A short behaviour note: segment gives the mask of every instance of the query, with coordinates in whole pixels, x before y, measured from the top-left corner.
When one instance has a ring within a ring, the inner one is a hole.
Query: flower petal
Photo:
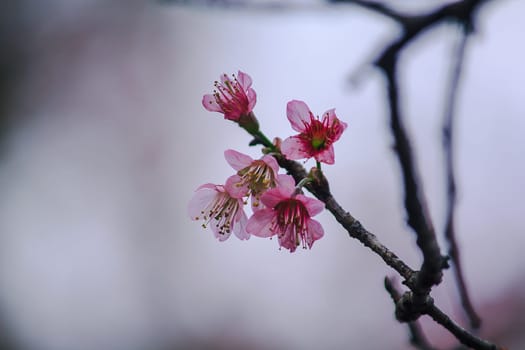
[[[256,213],[255,212],[266,208],[266,207],[262,202],[259,197],[259,199],[257,199],[253,194],[251,197],[251,204],[252,212]]]
[[[311,248],[314,242],[324,236],[324,230],[322,226],[318,221],[311,219],[308,222],[308,232],[309,234],[307,238],[308,238],[307,245],[308,243],[309,248]]]
[[[320,213],[325,207],[325,204],[321,201],[317,199],[309,197],[300,194],[295,197],[302,202],[308,211],[308,213],[311,217],[316,215]]]
[[[279,235],[279,245],[284,248],[289,249],[290,253],[293,253],[296,249],[298,245],[298,241],[296,240],[296,236],[291,226],[290,225],[282,235]]]
[[[248,90],[252,84],[252,80],[250,76],[247,74],[239,70],[238,72],[237,79],[239,83],[242,87],[244,90]]]
[[[328,120],[327,124],[330,129],[334,132],[332,135],[332,140],[330,141],[334,142],[338,140],[342,134],[343,132],[347,127],[347,123],[343,122],[337,118],[336,114],[335,113],[335,109],[331,109],[326,111],[323,115],[323,123],[326,117]]]
[[[287,117],[290,122],[293,129],[299,132],[303,132],[305,129],[305,123],[309,124],[313,115],[309,109],[305,102],[297,100],[293,100],[287,103]]]
[[[197,191],[203,188],[207,188],[217,190],[215,191],[220,191],[222,188],[222,186],[211,183],[206,183],[198,187],[195,191]]]
[[[191,220],[198,220],[202,217],[202,213],[210,203],[214,200],[218,193],[215,189],[202,187],[206,185],[203,185],[196,190],[188,205],[187,211],[189,216]]]
[[[227,232],[220,232],[219,225],[218,221],[212,218],[210,221],[209,226],[214,234],[214,235],[220,242],[227,240],[230,236],[232,232],[231,231]]]
[[[237,216],[235,220],[236,221],[233,229],[233,233],[240,239],[242,240],[246,240],[250,238],[250,235],[246,230],[248,219],[245,212],[241,209],[237,215]]]
[[[256,236],[265,238],[270,237],[275,234],[270,230],[272,219],[274,218],[275,214],[273,210],[269,208],[265,208],[254,213],[249,219],[247,223],[246,230],[249,233]]]
[[[276,179],[277,185],[277,186],[287,188],[290,192],[291,194],[295,189],[295,181],[293,177],[289,175],[285,174],[279,174]]]
[[[262,161],[264,161],[273,171],[276,176],[279,170],[279,166],[276,160],[273,156],[269,155],[266,155],[262,157]]]
[[[206,110],[214,112],[223,112],[222,108],[219,105],[216,101],[215,96],[212,94],[207,94],[203,96],[202,103],[203,106]]]
[[[238,171],[247,167],[253,162],[253,159],[249,156],[236,151],[231,149],[229,149],[224,152],[224,156],[226,160],[229,164],[234,170]]]
[[[306,152],[303,144],[303,140],[298,136],[292,136],[284,140],[281,145],[281,152],[287,159],[294,160],[312,157]]]
[[[248,184],[242,184],[242,180],[240,176],[236,174],[231,176],[226,180],[226,182],[224,186],[229,195],[234,198],[241,198],[247,195],[249,191]]]
[[[256,103],[257,99],[255,90],[251,88],[250,88],[246,91],[246,95],[248,99],[248,109],[247,107],[248,112],[251,112],[253,109]]]
[[[328,123],[326,124],[330,127],[333,124],[334,120],[338,120],[338,119],[335,113],[335,108],[334,108],[327,110],[323,115],[323,123],[326,117],[328,119]]]
[[[266,207],[270,208],[274,208],[277,204],[283,200],[290,198],[293,191],[288,188],[284,187],[276,187],[265,192],[261,197],[261,201]]]
[[[334,149],[332,144],[325,149],[319,153],[314,156],[315,159],[320,162],[327,164],[334,164],[335,160]]]

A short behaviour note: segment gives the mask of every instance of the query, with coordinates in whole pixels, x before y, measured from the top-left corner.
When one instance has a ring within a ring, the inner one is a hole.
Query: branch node
[[[417,320],[421,315],[425,314],[428,309],[434,304],[433,298],[427,295],[420,297],[416,295],[411,291],[407,291],[397,300],[396,304],[395,315],[397,320],[401,322],[411,322]]]

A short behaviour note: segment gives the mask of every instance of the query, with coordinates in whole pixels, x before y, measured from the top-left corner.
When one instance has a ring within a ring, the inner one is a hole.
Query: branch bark
[[[417,273],[402,261],[399,257],[380,242],[375,235],[368,231],[348,212],[341,207],[331,193],[329,187],[328,182],[321,172],[314,173],[315,180],[306,184],[305,188],[317,198],[325,203],[326,209],[330,211],[335,218],[346,230],[351,237],[356,239],[375,253],[380,256],[385,263],[396,271],[405,279],[403,283],[415,293],[404,300],[414,308],[414,315],[409,316],[416,318],[423,314],[429,315],[445,328],[451,332],[460,342],[477,350],[503,350],[503,349],[468,332],[449,318],[446,314],[433,304],[433,300],[427,294],[422,302],[420,297],[415,297],[417,288]],[[274,154],[280,166],[285,169],[298,182],[305,178],[308,174],[302,165],[295,161],[289,160],[278,154]],[[263,144],[268,147],[272,145]]]
[[[465,23],[462,27],[461,37],[454,58],[450,84],[443,124],[443,149],[445,157],[445,169],[447,180],[447,201],[445,231],[445,237],[449,245],[448,253],[451,259],[455,278],[459,293],[461,303],[470,322],[470,326],[475,329],[481,327],[481,319],[476,312],[470,299],[463,272],[460,256],[460,251],[456,240],[455,227],[456,187],[454,171],[453,142],[456,99],[466,48],[470,27],[470,23]]]

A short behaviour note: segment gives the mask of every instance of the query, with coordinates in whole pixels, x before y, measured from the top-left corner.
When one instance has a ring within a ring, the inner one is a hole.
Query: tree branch
[[[433,304],[433,300],[427,294],[424,299],[416,295],[417,287],[417,277],[418,273],[413,270],[378,240],[376,236],[368,231],[348,212],[343,209],[337,202],[331,193],[329,187],[328,182],[322,173],[318,171],[313,173],[314,177],[314,181],[308,183],[304,186],[317,198],[325,203],[326,209],[330,211],[335,218],[347,231],[350,237],[357,239],[364,245],[381,257],[386,264],[395,270],[405,279],[403,283],[414,292],[404,299],[405,303],[408,305],[408,309],[412,309],[412,314],[407,315],[415,319],[421,314],[427,314],[440,320],[440,322],[436,321],[456,336],[456,338],[464,344],[478,350],[504,350],[493,344],[477,337],[460,327],[438,308]],[[286,169],[289,174],[293,176],[296,182],[300,181],[305,178],[308,174],[302,165],[295,161],[289,160],[278,154],[273,154],[282,168]]]
[[[442,311],[435,305],[431,305],[425,313],[429,316],[435,321],[451,332],[461,343],[474,349],[481,350],[504,350],[504,349],[482,339],[475,336],[457,324],[453,321]]]
[[[417,236],[417,243],[423,255],[423,262],[420,270],[416,278],[416,284],[414,292],[423,298],[429,293],[432,286],[440,283],[442,276],[441,270],[445,266],[443,257],[441,255],[434,230],[430,218],[422,190],[420,188],[419,181],[415,167],[411,146],[403,124],[399,109],[399,103],[398,90],[396,76],[396,66],[397,60],[393,60],[389,66],[381,66],[387,80],[387,86],[389,102],[391,128],[395,141],[395,148],[401,168],[402,172],[405,191],[405,206],[408,217],[407,221],[409,225],[415,232]]]
[[[390,18],[398,22],[402,22],[402,21],[406,20],[406,16],[403,15],[386,6],[384,3],[374,1],[358,0],[329,0],[330,2],[335,3],[348,3],[357,5],[369,10],[380,14]]]
[[[425,336],[419,323],[418,320],[407,322],[410,334],[410,343],[415,347],[422,350],[435,350],[430,344]],[[385,277],[384,282],[385,288],[390,295],[395,305],[396,305],[402,296],[400,292],[396,289],[394,279],[392,278]]]
[[[464,277],[460,257],[460,251],[455,236],[454,224],[456,201],[456,188],[454,172],[453,143],[453,137],[454,115],[456,103],[456,99],[465,53],[468,36],[470,32],[470,25],[466,22],[462,27],[461,37],[455,54],[450,84],[443,124],[443,148],[445,159],[445,168],[447,179],[447,204],[446,213],[445,236],[448,242],[449,248],[448,253],[451,258],[454,274],[458,288],[461,302],[467,316],[469,318],[471,327],[476,329],[480,327],[481,323],[481,319],[477,314],[471,302]]]

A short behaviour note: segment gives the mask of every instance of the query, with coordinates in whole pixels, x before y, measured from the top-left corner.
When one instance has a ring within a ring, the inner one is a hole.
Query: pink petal
[[[295,181],[293,177],[289,175],[283,174],[279,174],[276,179],[277,185],[278,187],[282,187],[287,188],[290,192],[291,194],[295,189]]]
[[[210,183],[206,183],[198,187],[195,191],[197,191],[203,188],[207,188],[217,190],[215,191],[219,191],[220,190],[222,186]]]
[[[309,197],[300,194],[295,197],[298,199],[304,204],[310,216],[314,216],[318,214],[325,208],[325,204],[321,201],[317,199]]]
[[[338,141],[340,137],[344,131],[347,127],[347,123],[343,122],[339,120],[337,120],[338,126],[337,128],[338,132],[334,135],[333,140],[333,142]]]
[[[304,150],[303,141],[297,136],[292,136],[284,140],[281,145],[281,151],[284,156],[288,159],[293,160],[306,158],[310,158],[312,156]]]
[[[270,237],[275,234],[270,230],[272,220],[275,216],[275,212],[270,208],[266,208],[258,211],[253,214],[249,219],[246,227],[246,231],[251,234],[256,236],[265,238]]]
[[[189,216],[191,220],[198,220],[198,218],[202,218],[202,212],[214,199],[218,193],[215,189],[203,187],[204,185],[195,191],[195,192],[190,201],[188,205],[187,211]]]
[[[273,156],[267,155],[266,155],[262,157],[262,160],[273,170],[275,174],[277,174],[279,170],[279,166],[276,160]]]
[[[293,191],[288,188],[284,187],[276,187],[265,192],[261,197],[261,201],[266,207],[270,208],[274,208],[277,204],[283,200],[290,198]]]
[[[230,237],[231,233],[231,230],[230,232],[226,232],[220,233],[217,224],[217,220],[213,219],[211,219],[209,225],[216,238],[221,242],[226,240]]]
[[[328,125],[331,126],[335,119],[336,121],[337,119],[337,117],[335,113],[335,108],[334,108],[327,110],[323,115],[323,122],[325,118],[328,118]]]
[[[252,194],[251,199],[251,207],[253,212],[255,213],[255,212],[266,208],[266,207],[259,198],[258,203],[256,206],[255,203],[257,203],[257,199]]]
[[[244,90],[248,90],[252,84],[252,80],[250,76],[247,74],[239,70],[238,72],[237,79],[239,83],[243,88]]]
[[[240,210],[235,221],[236,221],[233,229],[233,233],[240,239],[242,240],[246,240],[250,238],[250,235],[246,230],[248,219],[244,210]]]
[[[249,156],[236,151],[231,149],[229,149],[224,152],[224,155],[226,160],[234,170],[238,171],[247,167],[253,162],[253,159]]]
[[[335,160],[334,150],[333,145],[329,145],[326,149],[315,155],[315,159],[320,162],[327,164],[334,164]]]
[[[305,123],[309,124],[313,116],[311,112],[305,102],[297,100],[293,100],[287,103],[287,117],[290,122],[293,129],[299,132],[303,132],[305,129]]]
[[[324,235],[324,230],[322,226],[318,221],[311,219],[310,219],[308,223],[308,232],[311,237],[311,242],[308,242],[309,248],[311,248],[314,242],[315,241],[323,237]]]
[[[233,198],[241,198],[247,195],[249,191],[248,184],[241,185],[242,181],[242,180],[240,176],[235,174],[231,176],[227,179],[225,184],[225,188],[229,195]]]
[[[296,250],[297,246],[296,236],[295,235],[291,227],[289,227],[284,234],[279,237],[279,242],[280,246],[289,249],[290,253],[292,253]]]
[[[328,118],[328,123],[329,128],[337,130],[336,134],[333,135],[333,142],[337,141],[339,139],[343,132],[347,127],[347,123],[345,123],[338,119],[335,113],[335,109],[330,109],[324,113],[323,118]]]
[[[251,88],[247,90],[246,93],[248,100],[248,111],[252,111],[256,103],[257,98],[256,97],[256,92],[252,89]]]
[[[218,105],[215,99],[215,96],[211,94],[208,94],[203,96],[202,103],[203,106],[206,110],[214,112],[223,112],[222,108]]]

